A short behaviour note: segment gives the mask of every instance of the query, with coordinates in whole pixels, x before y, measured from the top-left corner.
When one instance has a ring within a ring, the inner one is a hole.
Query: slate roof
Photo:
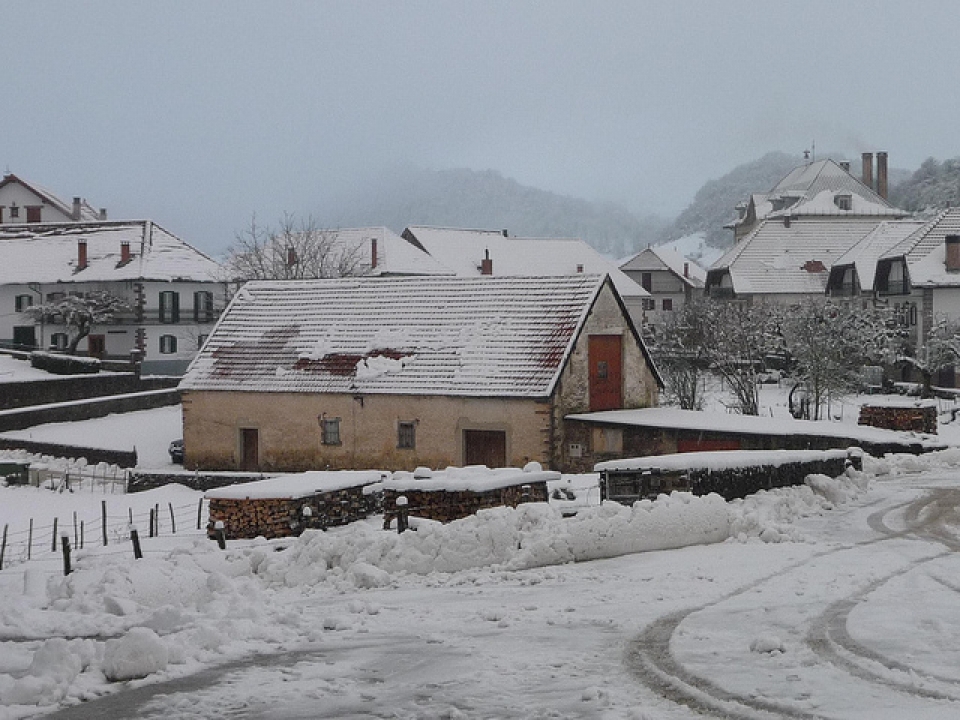
[[[834,262],[833,268],[854,266],[862,290],[873,289],[878,259],[913,234],[925,224],[921,221],[907,220],[894,220],[881,223]]]
[[[135,221],[108,221],[18,225],[0,225],[0,284],[122,281],[126,280],[189,281],[221,281],[221,268],[218,263],[149,220]],[[78,244],[81,239],[87,242],[87,267],[78,270]],[[128,263],[120,264],[122,242],[129,242],[132,259]]]
[[[782,220],[765,219],[754,230],[723,256],[715,262],[708,273],[710,285],[714,285],[724,270],[728,271],[733,282],[733,291],[738,294],[821,294],[825,292],[829,268],[858,242],[879,225],[879,219],[859,218],[840,219],[832,218],[806,218],[792,221],[788,228]]]
[[[945,286],[960,286],[960,273],[946,271],[945,240],[946,235],[960,235],[960,208],[948,208],[940,213],[883,255],[880,259],[904,258],[908,266],[911,285],[932,287]]]
[[[73,205],[65,202],[50,191],[35,183],[28,182],[11,173],[6,173],[0,182],[0,188],[11,183],[17,183],[23,186],[47,203],[55,207],[62,213],[69,217],[73,217]],[[85,200],[81,200],[80,207],[80,221],[91,221],[100,219],[99,211],[90,206]]]
[[[547,397],[552,391],[592,304],[607,282],[604,276],[577,275],[553,277],[437,277],[381,278],[365,277],[303,281],[259,281],[247,283],[235,296],[181,382],[180,389],[268,392],[374,393],[511,397]]]
[[[651,246],[638,253],[620,266],[621,270],[642,271],[658,269],[669,270],[688,286],[695,288],[703,288],[706,277],[706,271],[695,262],[686,258],[677,252],[669,248],[661,246]]]
[[[493,262],[493,276],[573,275],[579,273],[609,275],[623,298],[648,297],[648,293],[619,269],[616,263],[605,258],[592,247],[579,238],[529,238],[504,236],[503,231],[477,230],[420,226],[410,226],[403,232],[403,237],[426,252],[443,266],[463,277],[479,276],[481,263],[487,253]]]

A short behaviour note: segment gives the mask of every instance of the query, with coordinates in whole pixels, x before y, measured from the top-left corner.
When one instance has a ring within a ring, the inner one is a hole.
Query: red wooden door
[[[506,467],[506,433],[503,431],[463,430],[464,446],[464,465],[485,465],[491,468]]]
[[[623,405],[622,348],[622,338],[618,335],[597,335],[589,337],[588,353],[589,377],[589,402],[591,411],[621,409]]]

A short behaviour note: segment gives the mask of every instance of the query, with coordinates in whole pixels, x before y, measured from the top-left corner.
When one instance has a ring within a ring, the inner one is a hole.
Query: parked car
[[[183,439],[178,439],[171,442],[168,448],[168,452],[173,463],[182,464],[184,459],[184,452]]]

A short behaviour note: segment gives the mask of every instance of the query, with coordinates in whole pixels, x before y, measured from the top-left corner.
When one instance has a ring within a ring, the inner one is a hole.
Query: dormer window
[[[838,209],[848,211],[852,209],[852,195],[848,194],[836,194],[834,197],[834,202]]]

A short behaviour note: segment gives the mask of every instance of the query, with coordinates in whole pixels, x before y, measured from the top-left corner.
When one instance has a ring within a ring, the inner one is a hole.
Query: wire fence
[[[141,549],[136,547],[142,540],[184,534],[198,535],[203,527],[203,519],[208,503],[202,497],[196,503],[176,505],[169,503],[135,511],[128,503],[125,512],[122,501],[101,500],[100,514],[92,514],[89,509],[84,512],[74,511],[67,517],[57,516],[52,522],[38,523],[31,517],[24,525],[12,527],[10,523],[4,524],[0,541],[0,570],[18,564],[36,561],[51,561],[63,556],[65,560],[65,573],[69,572],[70,550],[117,547],[116,553],[139,553]]]

